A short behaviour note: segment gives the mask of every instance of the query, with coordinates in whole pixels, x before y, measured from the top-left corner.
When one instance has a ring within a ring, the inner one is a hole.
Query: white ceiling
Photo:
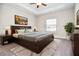
[[[38,8],[36,8],[36,5],[31,5],[28,3],[17,3],[17,5],[18,5],[25,8],[26,9],[27,9],[33,13],[37,15],[38,15],[50,12],[53,11],[51,12],[64,9],[73,8],[74,7],[74,3],[45,3],[48,5],[46,7],[42,6],[41,6]]]

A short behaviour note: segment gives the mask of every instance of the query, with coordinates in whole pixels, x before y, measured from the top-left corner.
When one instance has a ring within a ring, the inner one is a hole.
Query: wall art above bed
[[[22,16],[16,15],[15,16],[15,24],[24,25],[28,25],[28,18]]]

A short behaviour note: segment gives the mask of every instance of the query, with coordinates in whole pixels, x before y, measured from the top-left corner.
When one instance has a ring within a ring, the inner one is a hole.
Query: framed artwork
[[[77,15],[77,21],[76,22],[78,26],[79,24],[79,15]]]
[[[15,24],[24,25],[28,25],[28,18],[22,16],[16,15],[15,16]]]

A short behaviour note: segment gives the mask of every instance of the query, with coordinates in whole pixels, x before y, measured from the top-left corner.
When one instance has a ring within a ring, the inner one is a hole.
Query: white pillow
[[[25,29],[20,29],[16,31],[19,33],[24,33]]]
[[[30,29],[26,29],[25,32],[32,32],[32,30]]]

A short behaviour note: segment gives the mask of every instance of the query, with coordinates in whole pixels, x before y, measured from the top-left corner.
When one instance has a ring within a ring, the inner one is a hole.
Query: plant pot
[[[70,36],[67,35],[67,40],[70,40]]]
[[[67,33],[67,40],[70,40],[71,36],[72,33]]]

